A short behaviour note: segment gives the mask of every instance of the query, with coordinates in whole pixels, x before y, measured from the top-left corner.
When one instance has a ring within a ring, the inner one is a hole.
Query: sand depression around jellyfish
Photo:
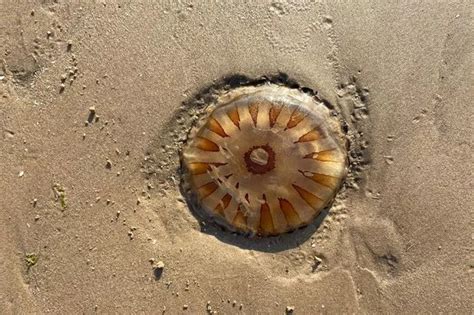
[[[311,223],[334,198],[346,173],[347,161],[344,137],[338,119],[332,116],[329,109],[318,99],[299,90],[273,84],[265,84],[260,86],[242,87],[228,91],[217,98],[209,108],[209,112],[191,132],[182,154],[185,177],[191,195],[195,197],[197,207],[218,223],[231,230],[253,235],[269,236],[288,232]]]

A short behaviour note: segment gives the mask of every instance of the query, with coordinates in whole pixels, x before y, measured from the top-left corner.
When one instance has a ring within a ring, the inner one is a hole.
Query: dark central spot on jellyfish
[[[259,146],[255,146],[251,148],[244,154],[244,158],[246,165],[248,171],[254,174],[263,174],[268,172],[275,168],[275,154],[272,148],[267,144]]]

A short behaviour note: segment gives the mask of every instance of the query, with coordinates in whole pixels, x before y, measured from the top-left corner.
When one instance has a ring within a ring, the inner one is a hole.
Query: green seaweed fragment
[[[60,184],[56,183],[53,186],[53,191],[55,196],[55,200],[59,202],[62,209],[64,211],[67,207],[66,199],[65,190]]]
[[[39,256],[35,253],[26,253],[25,255],[25,259],[26,265],[28,269],[28,270],[38,262]]]

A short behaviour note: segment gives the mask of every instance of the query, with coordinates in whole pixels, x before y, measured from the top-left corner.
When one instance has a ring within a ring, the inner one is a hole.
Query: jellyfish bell
[[[262,236],[276,235],[294,230],[312,222],[318,215],[335,197],[347,172],[347,158],[344,138],[338,119],[332,116],[329,109],[314,97],[299,90],[273,84],[266,84],[261,86],[236,88],[220,96],[210,108],[208,115],[201,120],[190,135],[182,154],[185,177],[191,195],[195,197],[198,210],[202,210],[218,223],[233,231]]]

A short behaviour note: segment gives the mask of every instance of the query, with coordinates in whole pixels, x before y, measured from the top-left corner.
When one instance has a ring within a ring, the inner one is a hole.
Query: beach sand
[[[472,4],[468,1],[412,2],[346,1],[289,1],[246,3],[238,1],[193,1],[159,4],[148,1],[58,1],[0,1],[0,313],[90,313],[253,314],[382,313],[472,313],[473,307],[473,207]],[[350,126],[352,150],[359,155],[346,184],[326,217],[303,229],[279,237],[256,239],[233,234],[197,220],[180,192],[179,153],[192,119],[196,96],[214,84],[239,75],[258,80],[261,76],[287,78],[313,90],[339,110]],[[161,275],[154,273],[153,265],[164,263]]]

